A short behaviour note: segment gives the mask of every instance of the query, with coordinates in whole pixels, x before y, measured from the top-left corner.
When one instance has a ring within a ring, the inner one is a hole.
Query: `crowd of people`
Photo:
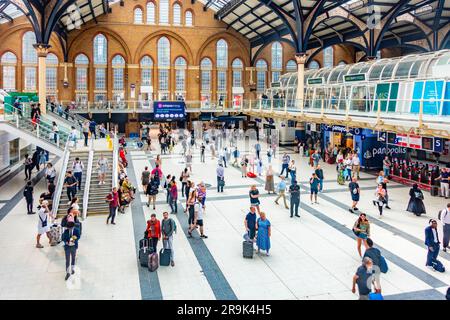
[[[188,222],[187,237],[194,237],[197,229],[200,239],[207,239],[205,222],[208,185],[203,181],[195,182],[193,178],[193,154],[200,153],[200,163],[205,162],[206,150],[216,162],[216,190],[220,195],[226,188],[226,176],[230,166],[239,169],[244,179],[264,177],[264,190],[269,194],[273,194],[277,206],[281,199],[291,218],[300,217],[300,195],[302,189],[309,190],[311,206],[318,204],[318,196],[324,189],[324,172],[320,162],[325,162],[318,146],[313,149],[300,141],[294,151],[309,158],[311,174],[308,182],[303,185],[296,179],[300,168],[287,152],[280,154],[280,172],[273,168],[273,160],[276,156],[276,147],[269,142],[264,156],[259,140],[252,146],[250,152],[240,151],[237,142],[240,136],[239,130],[230,130],[224,127],[206,129],[198,144],[194,132],[173,131],[169,126],[161,125],[157,137],[159,151],[151,168],[145,166],[140,178],[142,189],[147,198],[146,206],[152,211],[145,228],[145,237],[148,241],[150,250],[156,253],[160,239],[164,249],[170,250],[170,265],[174,266],[174,234],[177,228],[175,221],[169,215],[184,212]],[[387,272],[387,264],[380,250],[375,247],[368,215],[358,209],[362,190],[359,184],[360,176],[360,161],[357,151],[347,149],[346,154],[338,150],[335,158],[338,184],[348,183],[351,201],[350,212],[358,216],[352,228],[356,241],[357,252],[363,261],[353,277],[352,292],[358,291],[361,300],[374,299],[381,294],[381,274]],[[52,199],[55,188],[56,172],[43,150],[37,150],[32,157],[27,156],[24,163],[27,184],[24,190],[28,213],[33,215],[33,184],[30,180],[33,169],[40,169],[44,164],[48,190],[40,195],[38,210],[39,221],[36,248],[42,248],[41,237],[45,233],[53,246],[50,224]],[[76,158],[64,181],[70,202],[61,236],[66,254],[67,280],[72,274],[81,231],[80,212],[76,195],[80,188],[84,164]],[[258,254],[263,250],[268,257],[271,249],[271,222],[262,204],[260,190],[255,182],[248,191],[249,209],[243,220],[246,241],[254,243]],[[119,186],[106,196],[110,212],[105,223],[114,225],[117,211],[125,213],[125,209],[135,198],[137,190],[127,176],[127,141],[123,136],[120,141]],[[439,271],[438,255],[441,248],[446,252],[450,239],[450,202],[440,213],[439,218],[443,223],[443,243],[441,244],[437,231],[437,220],[431,219],[425,231],[425,244],[428,250],[426,266]],[[390,180],[390,171],[386,169],[389,159],[384,159],[383,168],[374,179],[374,188],[372,201],[381,219],[385,213],[384,209],[390,209],[388,187]],[[418,185],[414,184],[409,192],[410,199],[406,210],[417,215],[425,214],[424,195]],[[182,157],[183,169],[179,172],[172,172],[170,167],[163,167],[163,155],[176,152]],[[100,184],[104,183],[105,174],[112,169],[106,158],[100,156],[97,165]],[[164,209],[160,221],[157,216],[157,194],[164,192],[170,210]],[[148,147],[148,151],[153,151],[150,129],[144,131],[141,138]],[[443,169],[440,178],[448,184],[447,170]],[[276,184],[275,177],[280,179]],[[91,136],[96,134],[89,131]]]

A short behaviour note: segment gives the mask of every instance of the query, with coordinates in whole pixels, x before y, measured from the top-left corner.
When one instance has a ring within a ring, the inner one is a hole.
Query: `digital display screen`
[[[186,115],[185,106],[185,101],[154,101],[154,121],[174,121],[185,120]]]
[[[426,137],[422,137],[422,149],[430,151],[433,151],[434,149],[434,139],[432,138]]]
[[[391,144],[395,144],[396,140],[395,142],[396,138],[396,133],[388,132],[387,143]]]

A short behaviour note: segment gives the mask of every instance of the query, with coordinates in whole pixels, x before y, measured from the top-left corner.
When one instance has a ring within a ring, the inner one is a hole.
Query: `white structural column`
[[[297,104],[295,105],[299,105],[301,110],[303,111],[304,103],[304,81],[305,65],[307,57],[308,56],[304,53],[300,53],[302,54],[296,54],[295,59],[296,57],[297,67],[297,92],[296,96]]]
[[[48,45],[36,44],[35,48],[37,52],[38,60],[38,81],[39,87],[38,85],[39,102],[41,106],[41,112],[46,114],[46,58],[48,54],[49,47]]]

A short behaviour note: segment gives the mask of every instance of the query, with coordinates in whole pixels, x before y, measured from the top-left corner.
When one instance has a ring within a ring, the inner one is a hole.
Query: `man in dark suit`
[[[67,281],[71,274],[75,273],[74,269],[75,263],[76,254],[78,247],[78,241],[80,237],[80,233],[79,229],[75,228],[75,224],[72,220],[67,223],[67,228],[62,235],[62,241],[64,242],[64,246],[66,265],[66,275],[65,279]],[[71,267],[69,272],[69,266]]]
[[[432,262],[436,261],[437,258],[439,253],[440,245],[439,236],[437,230],[437,221],[433,219],[430,219],[429,224],[429,225],[425,230],[425,245],[427,246],[428,250],[426,266],[432,268],[433,266]]]

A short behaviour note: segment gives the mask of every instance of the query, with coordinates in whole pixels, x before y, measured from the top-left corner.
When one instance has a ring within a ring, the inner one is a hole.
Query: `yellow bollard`
[[[108,141],[108,149],[111,150],[113,149],[113,142],[110,138]]]

